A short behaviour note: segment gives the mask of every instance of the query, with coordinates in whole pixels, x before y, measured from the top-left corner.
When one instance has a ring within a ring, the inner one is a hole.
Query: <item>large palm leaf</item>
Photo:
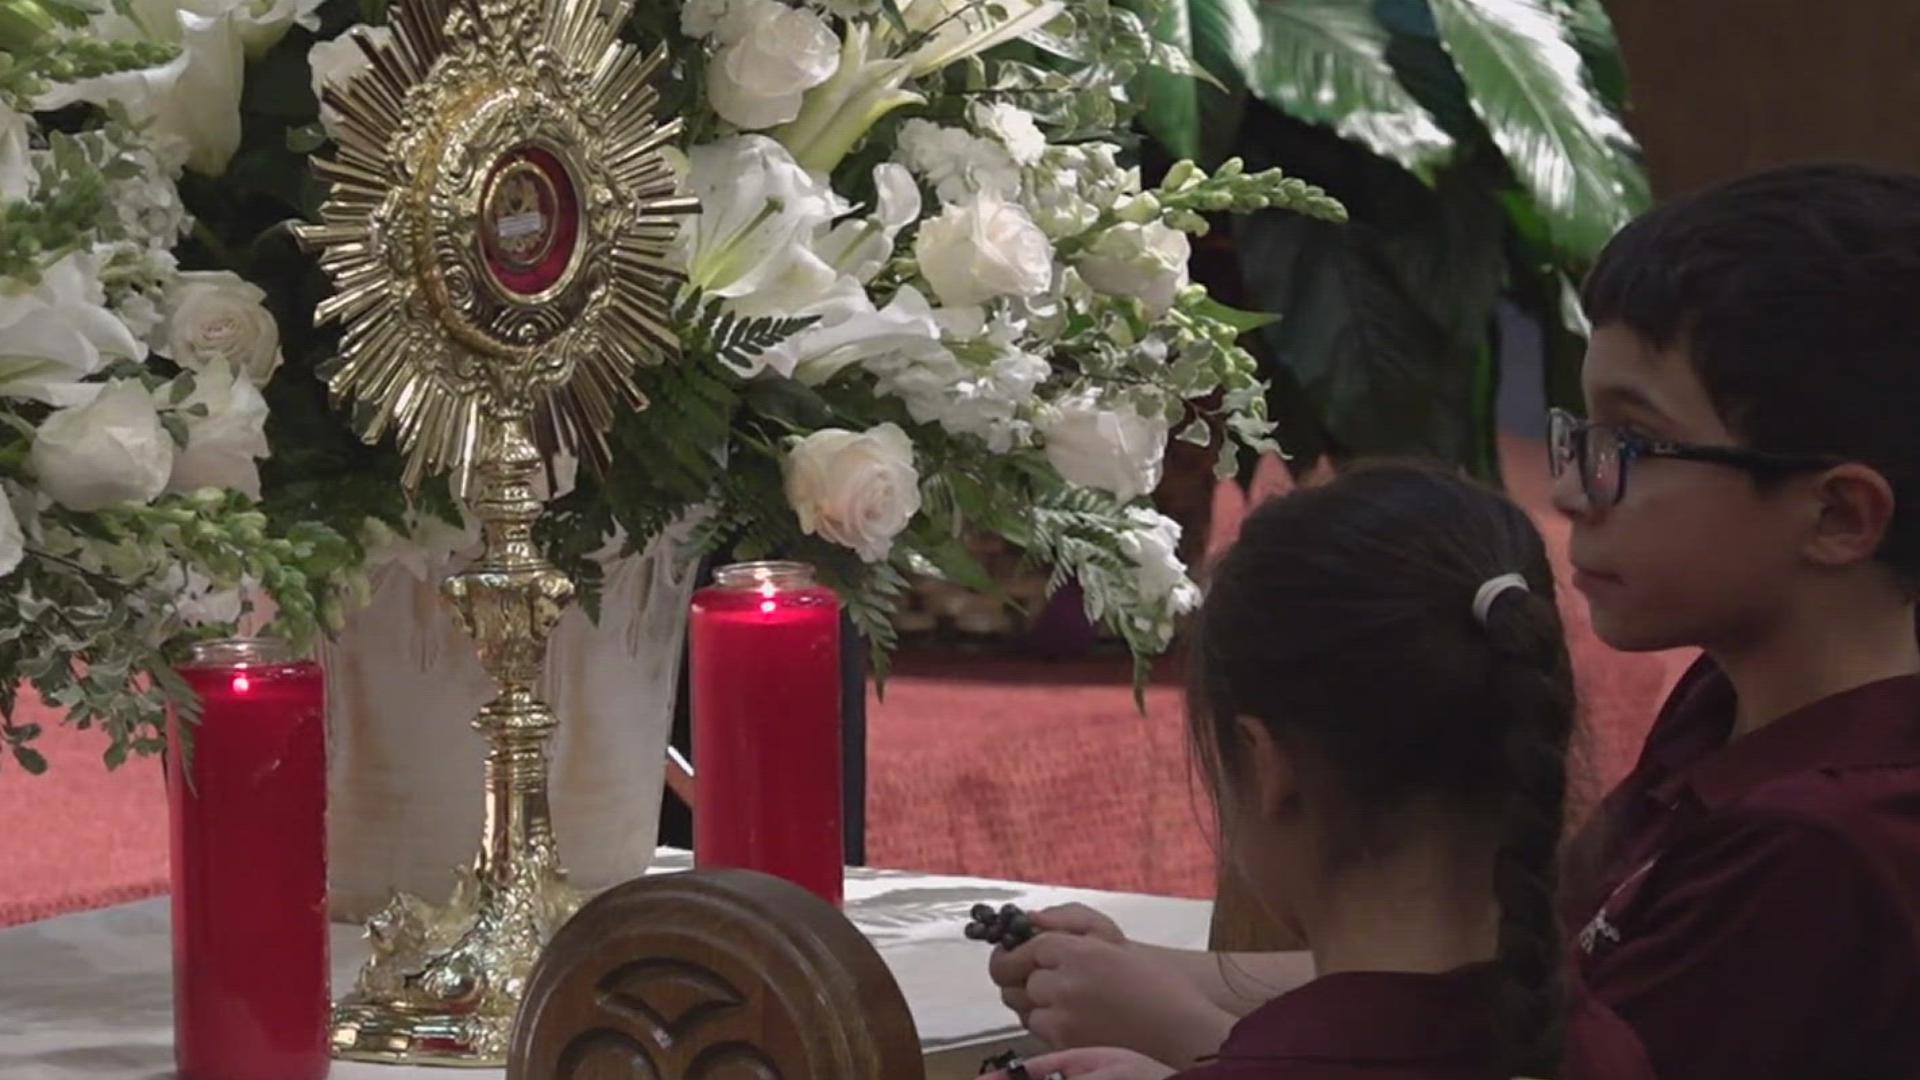
[[[1232,138],[1231,123],[1237,116],[1236,98],[1241,96],[1259,46],[1261,31],[1253,0],[1168,0],[1152,28],[1155,39],[1171,53],[1156,51],[1156,57],[1189,58],[1197,73],[1182,71],[1180,63],[1159,62],[1142,74],[1145,127],[1176,157],[1203,159],[1214,156],[1208,152]]]
[[[1592,87],[1559,13],[1544,0],[1430,0],[1439,34],[1468,89],[1471,104],[1516,175],[1546,216],[1555,248],[1577,260],[1590,259],[1622,224],[1646,205],[1648,192],[1629,134]]]
[[[1454,141],[1403,84],[1388,57],[1390,36],[1373,14],[1371,0],[1263,0],[1258,10],[1264,35],[1248,84],[1256,96],[1298,119],[1323,125],[1424,178],[1431,178],[1453,153]]]

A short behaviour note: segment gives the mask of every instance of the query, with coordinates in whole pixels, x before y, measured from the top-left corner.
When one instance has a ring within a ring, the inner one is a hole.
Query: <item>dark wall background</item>
[[[1644,146],[1657,197],[1671,196],[1769,165],[1813,159],[1862,160],[1920,171],[1920,0],[1604,0],[1620,38],[1631,89],[1630,126]]]

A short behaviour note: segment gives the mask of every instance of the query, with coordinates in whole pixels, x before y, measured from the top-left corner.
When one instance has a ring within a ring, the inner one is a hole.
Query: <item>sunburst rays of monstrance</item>
[[[617,40],[631,0],[396,0],[389,44],[354,35],[370,66],[322,100],[339,114],[336,156],[315,166],[331,187],[319,224],[298,229],[337,288],[316,318],[346,323],[338,360],[325,375],[336,404],[351,404],[355,426],[370,443],[393,433],[406,454],[405,485],[444,470],[481,524],[484,553],[471,568],[446,580],[442,592],[500,690],[474,722],[488,739],[484,839],[445,907],[400,894],[368,925],[374,954],[334,1013],[334,1053],[347,1058],[467,1065],[501,1064],[522,990],[543,945],[578,904],[559,862],[548,812],[546,743],[557,721],[535,694],[549,635],[572,596],[573,583],[541,556],[532,531],[542,511],[541,473],[557,453],[605,466],[608,429],[618,410],[645,408],[634,368],[678,357],[668,313],[680,280],[666,260],[681,215],[693,212],[660,151],[680,133],[680,121],[660,123],[652,80],[666,60]]]

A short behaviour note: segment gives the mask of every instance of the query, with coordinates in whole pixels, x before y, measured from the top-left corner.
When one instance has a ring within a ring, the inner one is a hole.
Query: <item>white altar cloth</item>
[[[162,898],[0,930],[0,1077],[4,1080],[168,1080],[173,1077],[169,902]],[[905,993],[929,1057],[932,1078],[969,1075],[979,1060],[1021,1034],[986,975],[987,948],[960,936],[972,904],[1012,902],[1030,910],[1076,900],[1111,913],[1136,940],[1185,948],[1203,948],[1212,905],[1198,901],[892,871],[851,869],[846,882],[846,915],[875,943]],[[334,1062],[331,1080],[498,1080],[502,1072]],[[336,924],[332,938],[334,996],[349,988],[366,951],[358,926]],[[688,866],[686,853],[662,849],[653,872],[671,872]]]

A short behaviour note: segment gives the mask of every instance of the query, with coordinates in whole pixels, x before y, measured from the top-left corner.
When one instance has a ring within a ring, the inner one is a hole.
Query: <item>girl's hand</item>
[[[1044,909],[1032,915],[1033,924],[1040,932],[1056,932],[1088,937],[1118,945],[1127,944],[1128,940],[1116,922],[1105,914],[1084,904],[1072,903]]]
[[[1129,942],[1116,922],[1105,914],[1083,904],[1074,903],[1049,908],[1031,913],[1031,919],[1036,931],[1090,938],[1122,946]],[[1032,969],[1030,965],[1014,959],[1014,950],[995,948],[989,957],[989,975],[1001,990],[1003,1002],[1019,1016],[1024,1024],[1033,1007],[1025,988]]]
[[[1164,1080],[1175,1075],[1176,1070],[1133,1051],[1115,1048],[1085,1048],[1054,1053],[1026,1060],[1024,1066],[1033,1080],[1040,1080],[1057,1074],[1069,1080]],[[989,1075],[985,1080],[1009,1080],[1006,1071]]]
[[[1193,982],[1163,956],[1140,945],[1118,944],[1098,937],[1046,931],[1029,942],[995,957],[995,978],[1004,988],[1002,998],[1020,1014],[1025,1028],[1053,1048],[1126,1046],[1163,1061],[1186,1062],[1217,1050],[1235,1019],[1212,1003]]]

